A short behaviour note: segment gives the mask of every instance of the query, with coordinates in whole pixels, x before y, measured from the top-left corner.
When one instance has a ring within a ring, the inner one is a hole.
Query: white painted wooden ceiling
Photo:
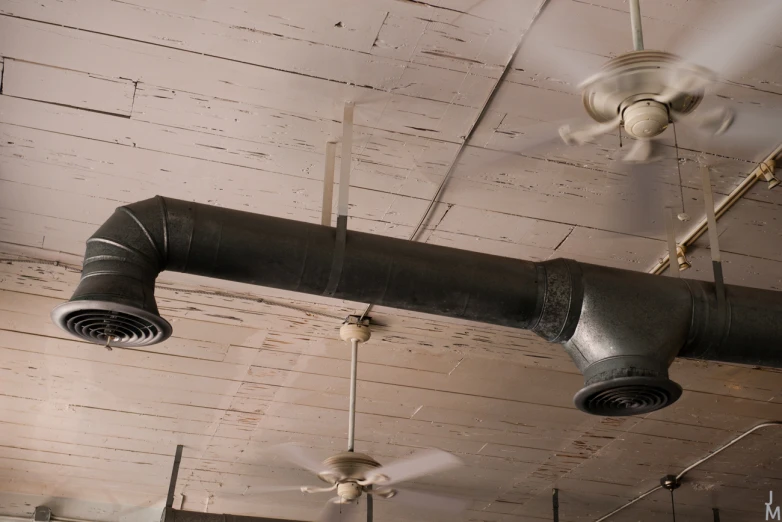
[[[529,27],[590,69],[631,48],[627,4],[621,0],[287,0],[0,0],[0,54],[3,72],[0,114],[0,257],[60,261],[60,267],[33,262],[0,263],[0,514],[24,514],[45,501],[61,516],[132,522],[157,520],[177,443],[186,445],[176,498],[185,509],[310,520],[320,511],[321,497],[253,492],[263,485],[311,483],[311,477],[263,451],[276,442],[293,442],[313,448],[324,457],[345,447],[349,353],[336,335],[343,316],[363,309],[363,303],[338,302],[167,273],[159,281],[158,304],[175,329],[169,342],[140,350],[106,350],[70,339],[49,322],[48,312],[72,294],[85,241],[117,206],[158,194],[310,222],[319,222],[324,143],[338,136],[343,101],[357,102],[350,229],[406,238],[411,235],[474,124],[475,132],[417,240],[525,259],[569,258],[636,270],[648,270],[665,251],[661,218],[650,214],[642,224],[620,217],[641,202],[639,191],[615,165],[619,139],[611,135],[579,150],[560,147],[513,156],[530,125],[582,114],[572,72],[555,70],[523,43],[483,118],[478,117]],[[549,520],[552,488],[559,487],[562,520],[590,521],[613,509],[762,420],[782,420],[782,379],[778,371],[677,360],[670,373],[686,392],[675,406],[641,418],[609,419],[586,416],[571,405],[583,380],[561,349],[524,332],[379,309],[372,313],[385,324],[361,350],[357,447],[383,462],[429,446],[453,452],[466,461],[465,469],[420,480],[420,488],[472,499],[463,520],[494,522]],[[723,509],[723,521],[760,521],[769,489],[782,491],[781,433],[770,430],[750,437],[698,469],[677,493],[677,514],[692,522],[711,520],[713,506]],[[782,193],[758,184],[719,223],[727,280],[732,283],[782,290],[782,243],[777,225]],[[678,135],[682,183],[672,145],[649,189],[697,219],[703,215],[693,158],[703,152],[714,162],[717,198],[727,195],[782,138],[760,132],[750,148],[720,142],[701,152],[685,131]],[[667,49],[686,33],[719,31],[692,15],[715,4],[709,0],[643,1],[646,47]],[[769,112],[782,111],[782,31],[767,37],[775,58],[724,86],[725,101]],[[666,493],[659,492],[611,520],[668,520]],[[375,520],[454,520],[443,515],[378,504]],[[692,250],[689,277],[710,278],[707,241]]]

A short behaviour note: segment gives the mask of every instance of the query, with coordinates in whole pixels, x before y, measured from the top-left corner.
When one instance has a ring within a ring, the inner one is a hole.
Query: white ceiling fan
[[[350,315],[340,329],[340,338],[351,343],[352,353],[348,439],[348,450],[329,457],[322,461],[303,448],[290,444],[277,445],[267,450],[308,471],[329,485],[324,487],[304,486],[276,486],[251,488],[251,493],[269,493],[289,491],[299,491],[310,494],[337,493],[326,504],[317,522],[348,522],[357,518],[362,513],[357,501],[363,496],[398,502],[424,509],[431,509],[454,514],[463,511],[469,504],[468,500],[434,494],[413,489],[399,489],[396,484],[462,466],[461,460],[452,454],[436,449],[426,450],[383,466],[369,455],[354,452],[355,405],[358,345],[370,338],[369,319]]]
[[[748,125],[742,123],[740,131],[729,132],[735,122],[752,120],[752,126],[769,127],[770,121],[763,121],[763,115],[723,104],[707,109],[699,107],[708,87],[712,93],[721,85],[719,81],[758,64],[766,57],[771,46],[763,45],[765,38],[778,33],[774,31],[782,17],[782,2],[775,0],[741,3],[742,10],[729,10],[711,3],[709,12],[701,13],[702,18],[710,20],[714,30],[702,33],[696,38],[689,34],[689,42],[679,46],[674,53],[645,49],[641,29],[640,0],[629,0],[634,50],[615,57],[584,79],[585,67],[574,53],[561,52],[569,35],[558,33],[546,42],[536,42],[533,27],[532,42],[528,43],[540,61],[554,65],[564,77],[581,77],[578,85],[589,120],[565,123],[558,128],[559,137],[568,145],[582,145],[602,135],[621,129],[635,141],[623,158],[626,162],[645,163],[659,158],[658,145],[654,138],[662,134],[671,123],[684,125],[694,130],[700,138],[705,140],[724,134],[731,140],[741,140]],[[523,149],[537,148],[543,143],[533,137]],[[532,129],[526,136],[534,135],[536,130]],[[543,133],[551,132],[548,125]]]
[[[311,472],[329,485],[323,487],[307,486],[252,487],[248,493],[269,493],[289,491],[299,491],[310,494],[331,493],[337,494],[327,501],[317,522],[347,522],[358,518],[362,512],[357,503],[362,496],[370,495],[377,499],[389,500],[421,508],[427,508],[454,514],[463,511],[469,504],[468,500],[434,494],[413,489],[399,489],[397,484],[423,476],[445,471],[463,465],[458,458],[444,451],[428,450],[383,466],[369,455],[348,451],[339,453],[321,461],[302,447],[286,444],[273,447],[272,451],[292,463]]]

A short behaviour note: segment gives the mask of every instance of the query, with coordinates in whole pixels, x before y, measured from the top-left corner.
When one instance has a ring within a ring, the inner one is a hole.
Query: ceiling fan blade
[[[567,147],[558,132],[559,128],[565,125],[581,125],[587,123],[582,119],[570,119],[538,123],[515,130],[504,129],[496,133],[497,139],[492,138],[485,147],[477,146],[468,147],[456,166],[453,176],[466,178],[479,177],[485,174],[515,170],[519,165],[520,160],[527,155],[538,156],[545,156],[550,153]]]
[[[250,486],[245,493],[245,495],[261,494],[281,492],[290,492],[294,491],[303,492],[303,486],[273,486],[269,485],[267,486]]]
[[[707,111],[701,118],[698,114],[699,108],[692,115],[682,118],[675,118],[676,122],[694,131],[695,147],[701,150],[710,150],[722,154],[743,157],[759,161],[780,143],[782,135],[782,109],[742,104],[732,104]],[[720,120],[720,116],[724,112],[724,120]]]
[[[394,502],[402,503],[416,508],[440,511],[455,514],[462,512],[472,503],[466,499],[406,489],[395,489],[396,493],[387,500]]]
[[[452,454],[439,450],[430,450],[413,455],[405,459],[401,459],[371,471],[367,476],[367,483],[389,485],[454,468],[462,465],[462,461]]]
[[[560,85],[564,92],[579,92],[581,82],[595,74],[606,61],[605,57],[594,53],[586,52],[584,44],[593,40],[595,36],[587,25],[581,24],[570,15],[568,2],[551,2],[541,13],[525,36],[514,62],[514,74],[526,75],[534,81],[544,81]]]
[[[586,123],[582,120],[578,120],[569,119],[549,122],[543,122],[523,127],[517,130],[503,131],[511,137],[503,140],[502,147],[504,151],[511,153],[523,154],[528,152],[541,151],[556,145],[563,144],[562,138],[559,132],[560,128],[567,126],[575,126]]]
[[[357,521],[362,511],[355,501],[351,502],[343,502],[339,497],[335,497],[327,501],[317,520],[319,522],[348,522]]]
[[[280,444],[267,449],[268,452],[272,452],[290,462],[317,475],[328,471],[321,461],[310,452],[304,448],[290,444]]]
[[[713,72],[699,67],[695,67],[683,61],[680,61],[672,66],[667,75],[665,87],[662,92],[652,98],[659,103],[669,104],[684,94],[694,94],[704,90],[716,81],[717,77]]]
[[[636,139],[628,152],[623,156],[622,160],[627,163],[645,163],[650,162],[652,158],[654,145],[652,140],[648,139]]]
[[[669,203],[678,205],[679,201],[666,201],[667,188],[660,180],[661,172],[664,167],[662,163],[632,163],[619,159],[612,162],[611,169],[624,177],[615,184],[616,188],[611,195],[612,203],[607,214],[608,226],[617,231],[619,226],[623,232],[640,235],[657,235],[662,229],[664,206]],[[658,144],[654,143],[650,147],[657,148]]]
[[[702,133],[709,136],[715,136],[723,134],[728,130],[734,121],[735,117],[735,112],[726,106],[722,106],[703,111],[698,111],[685,115],[674,113],[672,115],[675,122],[692,127]]]
[[[765,44],[778,33],[779,21],[782,17],[782,2],[775,0],[743,0],[739,2],[707,3],[708,7],[698,15],[697,25],[708,29],[686,31],[686,40],[680,44],[674,52],[686,62],[708,68],[719,76],[728,78],[759,64],[773,51],[773,46]]]
[[[600,123],[592,123],[584,127],[574,129],[572,125],[566,124],[559,128],[559,133],[565,143],[569,145],[582,145],[590,140],[619,128],[621,121],[621,116],[617,116],[616,118],[608,122]]]

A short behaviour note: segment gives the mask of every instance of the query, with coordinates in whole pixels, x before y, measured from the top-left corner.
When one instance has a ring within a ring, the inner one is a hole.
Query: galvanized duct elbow
[[[87,242],[82,278],[71,300],[52,311],[53,322],[72,334],[88,341],[122,347],[145,346],[164,341],[173,332],[170,324],[159,316],[154,297],[155,278],[163,269],[300,292],[531,330],[545,339],[563,344],[585,378],[585,387],[575,396],[576,405],[585,412],[602,415],[630,415],[650,412],[676,401],[682,389],[668,378],[668,367],[676,356],[781,367],[782,351],[775,348],[782,338],[782,326],[776,319],[782,311],[782,293],[727,286],[727,302],[718,306],[714,285],[560,260],[535,263],[350,231],[341,257],[334,228],[159,197],[120,207]],[[328,282],[337,274],[336,287]]]

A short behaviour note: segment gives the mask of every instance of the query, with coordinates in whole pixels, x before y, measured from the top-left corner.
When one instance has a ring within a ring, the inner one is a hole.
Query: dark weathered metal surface
[[[713,284],[658,276],[562,260],[537,263],[356,232],[346,233],[341,269],[334,286],[334,263],[343,248],[334,228],[159,197],[118,208],[112,217],[88,240],[82,279],[70,302],[58,307],[52,314],[54,321],[69,332],[93,342],[110,342],[117,347],[159,343],[171,334],[170,325],[159,316],[154,297],[155,278],[162,270],[171,270],[317,295],[330,294],[337,298],[524,329],[532,329],[547,340],[561,342],[585,377],[587,387],[577,395],[576,405],[585,411],[611,416],[649,412],[676,401],[681,389],[668,379],[667,369],[676,356],[777,367],[782,367],[782,351],[777,348],[782,335],[782,293],[726,285],[724,302]]]

